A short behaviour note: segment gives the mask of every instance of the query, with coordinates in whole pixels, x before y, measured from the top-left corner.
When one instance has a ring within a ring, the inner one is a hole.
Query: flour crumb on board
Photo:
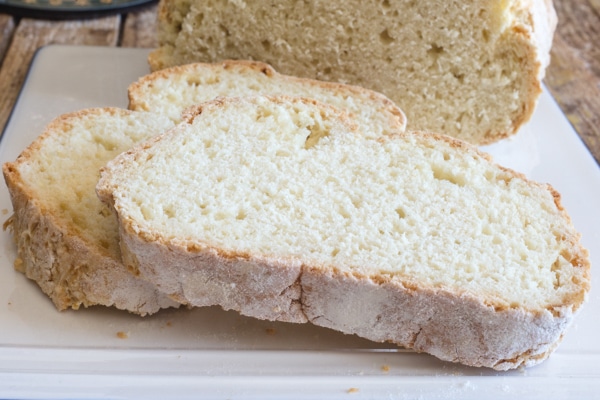
[[[351,394],[354,393],[358,393],[359,391],[359,389],[355,387],[354,387],[347,389],[347,393]]]
[[[387,373],[391,370],[390,369],[389,365],[382,365],[381,370],[386,373]]]
[[[120,331],[116,333],[116,336],[120,339],[127,339],[129,337],[128,333],[121,331]]]

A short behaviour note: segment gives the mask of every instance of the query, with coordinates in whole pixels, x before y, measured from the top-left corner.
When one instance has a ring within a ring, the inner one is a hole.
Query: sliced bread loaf
[[[462,142],[444,136],[421,133],[402,133],[371,139],[359,133],[350,118],[331,107],[306,99],[261,96],[253,98],[223,98],[199,106],[173,129],[117,157],[102,170],[97,190],[100,199],[115,209],[119,218],[124,264],[176,300],[194,306],[218,305],[256,318],[296,322],[309,322],[376,341],[389,341],[454,362],[503,370],[540,363],[554,350],[585,299],[590,285],[588,254],[554,190],[492,163],[488,156]]]
[[[143,315],[154,313],[161,308],[179,305],[157,291],[154,286],[135,277],[128,272],[121,261],[116,220],[110,209],[96,198],[95,189],[99,170],[105,163],[141,140],[160,133],[174,124],[166,117],[111,108],[84,110],[58,117],[47,126],[44,133],[22,152],[15,162],[3,164],[4,177],[9,190],[14,211],[9,223],[17,245],[18,257],[15,268],[37,283],[59,310],[97,305],[112,306]]]
[[[174,68],[144,76],[129,87],[130,108],[136,112],[114,109],[91,109],[59,117],[47,127],[46,132],[23,153],[16,162],[4,165],[5,178],[11,192],[15,213],[11,221],[19,252],[19,269],[38,283],[59,309],[95,305],[111,305],[141,314],[150,314],[164,306],[177,304],[157,295],[153,287],[127,274],[120,258],[116,221],[97,199],[94,190],[99,168],[116,155],[138,142],[161,132],[181,119],[181,114],[187,107],[220,96],[236,96],[265,93],[311,96],[344,109],[354,115],[365,131],[380,135],[406,128],[404,114],[385,96],[362,88],[284,76],[277,73],[268,65],[256,62],[228,61],[217,64],[197,64]]]
[[[212,64],[197,63],[174,67],[156,72],[143,77],[129,87],[129,108],[133,110],[156,112],[165,114],[178,123],[181,119],[182,109],[222,96],[275,95],[301,96],[315,99],[342,109],[352,115],[356,122],[360,124],[363,131],[376,136],[405,130],[406,119],[402,111],[390,100],[381,94],[355,86],[305,79],[279,74],[270,66],[264,63],[248,61],[226,61]]]
[[[392,99],[407,114],[409,130],[426,130],[445,133],[477,144],[488,144],[513,134],[530,118],[539,96],[556,23],[556,15],[550,0],[489,0],[441,2],[428,0],[402,0],[371,2],[356,0],[309,1],[281,0],[276,2],[208,0],[162,0],[159,7],[158,32],[159,48],[150,54],[149,61],[153,70],[194,62],[212,62],[224,59],[253,59],[269,63],[281,73],[363,86],[382,93]]]

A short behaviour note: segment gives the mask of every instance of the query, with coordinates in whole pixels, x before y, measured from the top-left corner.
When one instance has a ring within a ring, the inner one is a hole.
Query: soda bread
[[[539,96],[556,24],[556,16],[551,0],[517,0],[437,1],[394,0],[370,1],[354,0],[260,1],[192,0],[160,0],[158,26],[159,48],[150,54],[149,63],[154,70],[192,62],[212,62],[224,59],[251,59],[267,62],[281,73],[363,86],[385,94],[407,114],[408,130],[425,130],[447,134],[477,144],[488,144],[514,134],[531,116]]]
[[[314,324],[377,341],[389,341],[450,361],[502,370],[540,363],[555,349],[586,297],[591,283],[588,255],[553,189],[493,163],[487,155],[464,143],[439,134],[401,133],[370,139],[359,132],[349,116],[313,100],[261,96],[250,98],[223,98],[198,106],[178,126],[118,156],[104,167],[96,190],[100,199],[114,208],[118,216],[124,264],[180,303],[196,306],[218,305],[256,318]]]
[[[153,113],[131,112],[112,108],[87,110],[59,117],[47,127],[46,132],[25,151],[15,163],[7,163],[4,167],[5,178],[11,194],[15,213],[11,220],[19,255],[19,269],[38,284],[60,310],[98,304],[120,308],[141,314],[151,314],[164,306],[177,304],[158,295],[153,287],[129,275],[121,262],[116,221],[96,197],[94,190],[99,168],[119,153],[126,150],[139,141],[162,132],[179,120],[186,107],[218,96],[271,93],[311,96],[348,110],[367,131],[378,135],[405,129],[405,115],[385,96],[362,88],[284,76],[275,72],[270,66],[258,62],[228,61],[216,64],[197,64],[174,68],[145,76],[129,87],[130,109]]]
[[[100,202],[94,193],[100,167],[121,152],[126,150],[141,140],[160,133],[172,126],[172,122],[164,116],[133,112],[113,108],[84,110],[58,117],[47,126],[44,133],[22,152],[15,162],[3,164],[4,177],[9,190],[14,211],[9,224],[16,242],[18,255],[15,268],[37,283],[59,310],[97,305],[112,306],[142,315],[154,313],[161,308],[179,306],[176,302],[159,293],[154,286],[135,277],[127,271],[121,261],[116,220],[110,209]]]
[[[169,68],[144,76],[128,87],[129,110],[156,112],[167,115],[176,122],[180,121],[183,109],[222,96],[244,96],[261,94],[302,96],[315,99],[342,109],[350,113],[357,123],[363,126],[362,130],[376,136],[405,130],[406,119],[404,114],[393,102],[383,95],[360,87],[300,78],[279,74],[269,65],[260,62],[227,60],[219,63],[197,63]]]

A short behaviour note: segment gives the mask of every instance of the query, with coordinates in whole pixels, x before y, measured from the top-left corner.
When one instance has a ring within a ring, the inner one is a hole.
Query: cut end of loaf
[[[514,134],[531,117],[541,90],[541,81],[549,61],[549,53],[556,21],[555,13],[551,3],[544,0],[536,0],[531,2],[483,0],[468,3],[456,1],[447,2],[442,9],[437,2],[425,1],[382,2],[368,6],[357,0],[346,2],[279,2],[277,7],[264,8],[260,3],[205,1],[200,5],[193,2],[162,1],[159,22],[159,48],[150,54],[149,61],[154,70],[194,62],[212,62],[224,59],[253,59],[269,63],[282,73],[330,81],[344,82],[366,87],[387,95],[408,115],[408,130],[425,130],[443,133],[477,144],[489,144]]]

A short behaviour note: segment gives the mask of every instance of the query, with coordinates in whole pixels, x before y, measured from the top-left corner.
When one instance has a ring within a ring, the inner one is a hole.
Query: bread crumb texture
[[[381,281],[394,277],[426,287],[445,288],[460,293],[483,294],[487,303],[499,309],[517,307],[534,310],[580,302],[587,290],[589,269],[585,251],[579,247],[578,236],[551,190],[490,162],[487,156],[450,139],[426,134],[403,134],[380,140],[369,140],[353,132],[334,111],[298,101],[289,104],[261,97],[250,101],[207,104],[190,124],[185,124],[146,147],[120,158],[104,172],[104,185],[108,184],[122,220],[134,225],[132,229],[166,242],[199,244],[237,254],[250,254],[273,259],[292,258],[309,265],[332,266],[347,273],[374,277]]]
[[[161,3],[158,26],[160,47],[149,56],[154,69],[193,62],[211,62],[226,59],[253,59],[269,63],[282,73],[318,79],[356,84],[384,93],[406,112],[409,130],[427,130],[447,134],[479,144],[490,143],[514,133],[530,117],[541,89],[541,80],[549,60],[549,54],[556,18],[552,4],[544,0],[527,1],[509,0],[447,1],[442,8],[436,1],[382,0],[366,3],[358,0],[336,1],[313,0],[300,2],[289,0],[272,2],[209,0],[166,0]]]
[[[21,178],[38,199],[43,199],[45,206],[50,211],[66,222],[85,239],[95,244],[105,252],[116,258],[121,256],[118,248],[117,223],[110,209],[98,200],[95,191],[99,170],[108,161],[137,143],[169,128],[173,124],[167,119],[158,115],[131,113],[125,110],[104,110],[98,109],[69,114],[57,118],[46,129],[46,134],[37,141],[16,163]]]

